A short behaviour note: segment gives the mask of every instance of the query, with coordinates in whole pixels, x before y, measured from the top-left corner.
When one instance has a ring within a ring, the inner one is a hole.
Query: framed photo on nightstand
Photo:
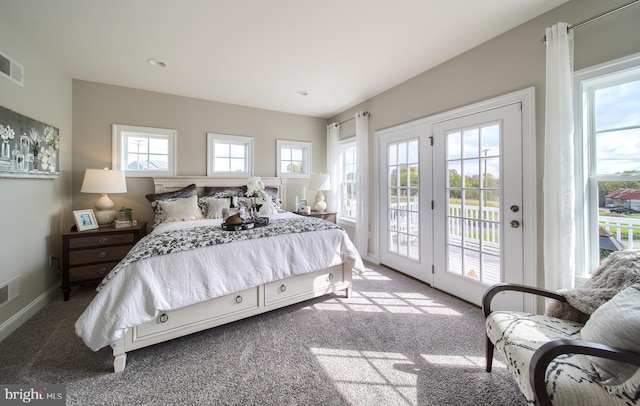
[[[83,231],[88,230],[95,229],[99,228],[95,215],[92,209],[86,209],[84,210],[77,210],[73,211],[75,223],[78,231]]]
[[[305,209],[308,205],[308,201],[305,199],[301,200],[299,200],[298,205],[297,211],[301,213],[306,211],[305,210]]]

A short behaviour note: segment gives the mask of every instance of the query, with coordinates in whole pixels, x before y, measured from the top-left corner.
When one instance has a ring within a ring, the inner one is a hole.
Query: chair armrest
[[[558,356],[564,354],[581,354],[595,356],[628,363],[633,365],[640,366],[640,353],[609,346],[597,343],[579,340],[552,340],[539,347],[534,353],[531,360],[529,368],[529,379],[535,398],[535,405],[548,406],[552,405],[546,390],[545,377],[546,370],[549,364]]]
[[[517,291],[555,299],[562,302],[566,302],[566,298],[558,293],[551,291],[519,284],[507,283],[501,283],[492,286],[484,293],[482,303],[483,310],[485,318],[492,312],[490,308],[493,297],[498,293],[502,291]]]

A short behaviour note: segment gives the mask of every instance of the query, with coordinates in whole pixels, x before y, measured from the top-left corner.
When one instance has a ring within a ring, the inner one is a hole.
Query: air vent
[[[11,301],[16,298],[20,295],[20,283],[21,275],[18,275],[0,286],[0,308]]]
[[[25,85],[24,84],[23,77],[23,67],[17,62],[1,52],[0,53],[0,74],[15,82],[21,86]]]

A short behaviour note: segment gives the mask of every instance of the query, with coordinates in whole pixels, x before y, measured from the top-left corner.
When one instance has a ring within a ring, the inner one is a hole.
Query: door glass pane
[[[482,275],[482,283],[486,285],[492,285],[500,282],[502,279],[500,272],[500,259],[499,255],[494,255],[482,254],[482,267],[483,271],[481,277]]]
[[[489,285],[500,281],[501,262],[500,249],[500,143],[501,123],[489,123],[477,127],[451,131],[446,134],[446,147],[452,149],[447,151],[447,159],[448,176],[447,189],[448,197],[446,239],[448,257],[447,272],[485,285]]]
[[[462,146],[461,143],[461,132],[453,132],[448,134],[447,141],[447,152],[449,160],[459,160],[461,157]],[[460,173],[460,171],[457,172]]]
[[[479,128],[474,128],[463,131],[463,136],[464,141],[463,148],[463,158],[474,158],[479,157],[479,152],[480,148],[479,141]]]
[[[410,259],[420,260],[419,248],[420,244],[419,213],[419,144],[418,140],[411,140],[388,144],[388,202],[389,212],[387,221],[389,238],[388,251]]]

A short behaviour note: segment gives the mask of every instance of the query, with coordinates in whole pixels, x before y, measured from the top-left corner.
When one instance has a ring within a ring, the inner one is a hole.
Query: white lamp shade
[[[111,225],[117,217],[117,212],[112,209],[114,205],[113,201],[108,197],[107,193],[125,193],[127,192],[125,175],[123,171],[117,170],[110,170],[106,169],[86,169],[81,190],[84,193],[98,193],[103,195],[98,200],[95,206],[96,210],[94,214],[100,227]]]
[[[86,169],[85,175],[81,189],[81,192],[86,193],[98,193],[102,194],[111,193],[125,193],[127,192],[125,175],[123,171],[118,170],[98,169]]]
[[[317,173],[315,174],[311,174],[309,186],[309,190],[331,190],[330,175],[328,174]]]

